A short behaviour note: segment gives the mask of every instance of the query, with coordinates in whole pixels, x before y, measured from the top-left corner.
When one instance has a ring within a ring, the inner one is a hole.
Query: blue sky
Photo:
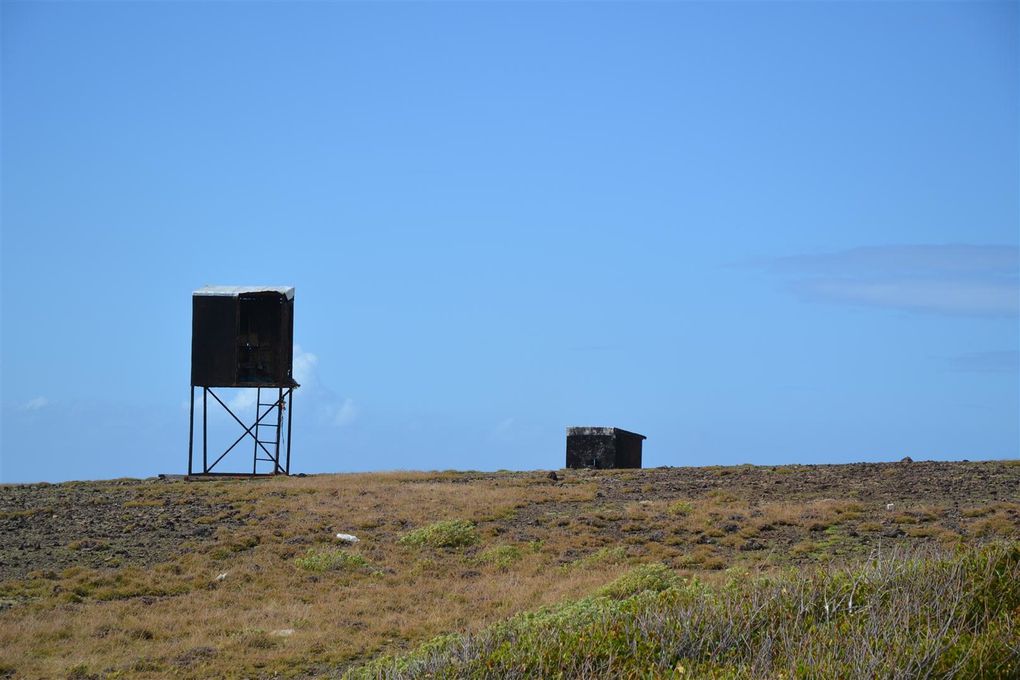
[[[3,482],[182,473],[186,463],[191,291],[206,283],[295,285],[298,392],[294,414],[294,470],[559,468],[568,425],[613,425],[644,433],[647,466],[1020,457],[1020,249],[1020,81],[1017,3],[189,3],[2,3],[2,461]],[[237,426],[223,419],[215,433],[232,441]]]

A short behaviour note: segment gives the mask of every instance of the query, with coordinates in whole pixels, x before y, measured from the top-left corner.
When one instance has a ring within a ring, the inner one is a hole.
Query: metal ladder
[[[278,398],[275,402],[265,403],[261,402],[261,386],[257,389],[256,408],[256,422],[253,429],[254,443],[253,467],[252,474],[258,474],[258,462],[268,462],[273,464],[272,474],[285,473],[284,467],[280,464],[279,455],[280,448],[284,405],[284,388],[278,388]],[[260,439],[260,428],[267,428],[275,432],[275,439],[265,440]],[[274,408],[277,412],[276,422],[263,422],[263,418],[269,415]],[[264,456],[260,458],[260,447]],[[268,407],[266,411],[262,411],[263,407]]]

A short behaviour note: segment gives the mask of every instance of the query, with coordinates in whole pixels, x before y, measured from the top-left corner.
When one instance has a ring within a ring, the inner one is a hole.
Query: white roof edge
[[[614,435],[617,433],[622,433],[640,437],[647,440],[647,436],[631,431],[611,426],[571,426],[566,428],[567,435]]]
[[[285,295],[287,299],[293,300],[295,289],[291,286],[235,286],[213,285],[207,285],[194,291],[192,296],[229,296],[234,297],[248,293],[254,293],[273,292]]]

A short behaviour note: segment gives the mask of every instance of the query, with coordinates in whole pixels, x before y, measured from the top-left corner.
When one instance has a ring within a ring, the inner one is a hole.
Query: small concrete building
[[[642,443],[646,436],[613,427],[567,427],[566,468],[615,469],[613,468],[641,468]]]

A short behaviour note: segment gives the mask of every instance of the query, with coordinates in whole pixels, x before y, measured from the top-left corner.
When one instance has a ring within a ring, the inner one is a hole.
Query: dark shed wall
[[[615,445],[614,438],[610,435],[569,435],[567,439],[566,462],[567,468],[586,468],[607,469],[615,467]]]
[[[280,375],[284,370],[282,359],[284,298],[276,294],[259,294],[244,294],[237,298],[239,308],[238,359],[237,382],[241,384],[249,384],[256,385],[280,382]]]
[[[616,467],[623,468],[641,468],[642,443],[643,439],[639,436],[626,434],[618,434],[616,438]]]
[[[283,384],[293,384],[293,333],[294,311],[294,299],[285,299],[282,306],[282,329],[283,335],[281,343],[279,382]]]
[[[237,360],[236,350],[237,318],[237,307],[235,298],[224,296],[193,296],[192,367],[192,384],[202,386],[231,386],[235,383]]]

